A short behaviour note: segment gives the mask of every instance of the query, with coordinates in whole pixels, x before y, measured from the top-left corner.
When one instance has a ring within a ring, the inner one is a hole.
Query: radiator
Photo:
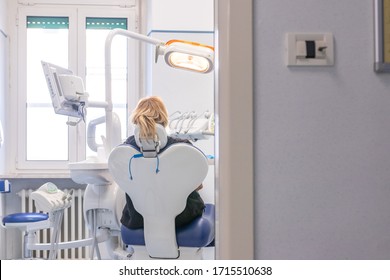
[[[80,189],[73,189],[73,202],[71,206],[63,211],[64,212],[59,239],[60,242],[68,242],[88,238],[90,237],[90,233],[85,222],[83,215],[83,208],[84,190]],[[75,248],[60,250],[57,253],[57,259],[89,259],[90,251],[90,247],[78,247],[80,248]],[[21,212],[40,212],[36,209],[34,201],[31,198],[31,193],[35,190],[29,189],[24,189],[17,193],[21,199]],[[46,229],[44,230],[37,231],[37,242],[42,243],[51,243],[51,237],[52,229]],[[33,258],[42,258],[47,259],[49,256],[49,251],[43,250],[33,252]]]

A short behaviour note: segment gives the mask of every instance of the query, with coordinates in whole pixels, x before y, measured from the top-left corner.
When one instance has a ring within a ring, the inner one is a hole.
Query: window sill
[[[16,173],[6,174],[2,174],[0,175],[0,179],[49,179],[55,178],[64,179],[70,179],[70,173],[65,171],[63,172],[57,172],[49,173],[45,172],[30,172],[32,173],[26,172]]]

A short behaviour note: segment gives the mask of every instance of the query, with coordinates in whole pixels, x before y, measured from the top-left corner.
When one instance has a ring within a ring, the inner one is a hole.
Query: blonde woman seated
[[[138,126],[140,130],[140,137],[145,138],[154,138],[156,131],[156,124],[159,124],[166,128],[168,124],[168,115],[167,110],[161,98],[154,96],[141,99],[138,103],[137,106],[133,112],[131,118],[132,123]],[[203,214],[205,207],[204,201],[203,201],[198,192],[203,186],[201,185],[188,196],[185,209],[176,217],[175,222],[176,227],[184,226]],[[121,223],[129,229],[143,228],[143,216],[137,212],[130,197],[126,193],[126,204],[122,212]],[[184,140],[170,137],[168,135],[168,140],[166,146],[160,150],[160,153],[173,144],[178,143],[187,143],[192,144],[188,140]],[[140,151],[140,148],[138,147],[134,136],[130,136],[124,143],[132,146]]]

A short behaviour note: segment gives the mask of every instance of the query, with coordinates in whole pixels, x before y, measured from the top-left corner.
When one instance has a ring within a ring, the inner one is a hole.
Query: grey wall
[[[4,132],[6,128],[5,125],[5,114],[6,82],[7,72],[6,74],[7,48],[8,42],[7,44],[8,34],[6,38],[1,32],[0,35],[0,122],[2,125]],[[7,4],[5,0],[0,0],[0,29],[7,35],[6,20],[6,4]],[[3,145],[0,149],[0,176],[4,172],[5,168],[5,156],[6,158],[5,148],[7,143],[5,141]],[[5,255],[5,249],[2,241],[5,236],[5,230],[0,226],[0,259],[3,259]],[[4,196],[0,193],[0,217],[3,217],[5,210],[4,200]],[[4,139],[4,135],[0,136]]]
[[[274,0],[255,0],[254,4],[255,96],[255,240],[256,259],[390,259],[390,74],[377,74],[373,72],[374,43],[373,38],[373,1],[339,0]],[[284,50],[285,32],[333,32],[335,41],[335,65],[331,67],[289,68],[285,66]]]
[[[0,28],[7,36],[6,38],[3,34],[4,33],[0,33],[0,120],[4,133],[6,133],[7,125],[5,121],[6,117],[6,105],[5,107],[7,84],[6,82],[7,74],[6,72],[7,68],[6,66],[8,61],[7,53],[8,47],[8,34],[6,23],[6,8],[7,4],[5,0],[0,0]],[[4,139],[5,135],[2,135],[3,141],[4,141],[3,145],[0,149],[0,174],[4,173],[5,169],[6,169],[5,164],[5,159],[6,155],[5,150],[7,143]]]

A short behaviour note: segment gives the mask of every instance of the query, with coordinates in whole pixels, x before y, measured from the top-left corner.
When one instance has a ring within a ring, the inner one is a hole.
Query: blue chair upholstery
[[[2,222],[4,226],[7,224],[27,223],[30,223],[43,221],[48,219],[49,218],[48,214],[42,213],[16,213],[5,216],[2,220]]]
[[[185,247],[205,247],[211,244],[214,240],[215,208],[214,204],[206,204],[206,206],[204,214],[187,225],[176,229],[176,237],[178,246]],[[144,229],[130,229],[122,225],[121,230],[121,236],[124,244],[129,245],[136,245],[145,246]]]

